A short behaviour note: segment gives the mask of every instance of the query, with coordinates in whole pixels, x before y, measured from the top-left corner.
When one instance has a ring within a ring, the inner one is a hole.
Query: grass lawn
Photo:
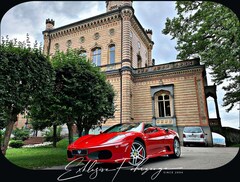
[[[9,161],[18,166],[23,168],[32,169],[38,169],[48,167],[61,165],[65,165],[69,163],[67,160],[67,151],[68,139],[63,139],[57,143],[57,148],[53,148],[50,144],[50,146],[45,146],[29,148],[10,148],[7,150],[6,157]]]
[[[230,147],[240,147],[240,144],[233,144],[235,145],[231,145]]]

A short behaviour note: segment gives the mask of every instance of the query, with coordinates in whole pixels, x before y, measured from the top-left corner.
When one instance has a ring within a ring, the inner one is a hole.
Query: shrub
[[[21,148],[24,144],[22,140],[11,140],[9,144],[10,147],[15,148]]]
[[[26,129],[22,128],[23,129],[15,128],[17,129],[13,130],[12,134],[14,135],[13,139],[16,140],[22,140],[23,141],[29,138],[30,131],[28,130],[30,129]]]
[[[47,129],[50,131],[46,131],[44,134],[44,138],[46,142],[53,142],[53,128],[52,127]],[[56,140],[57,142],[61,140],[62,139],[61,134],[62,128],[63,127],[59,126],[57,128],[57,136]]]

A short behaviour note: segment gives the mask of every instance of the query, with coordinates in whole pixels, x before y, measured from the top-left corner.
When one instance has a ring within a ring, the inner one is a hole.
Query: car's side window
[[[144,127],[144,133],[146,133],[148,128],[153,126],[150,124],[145,124]]]

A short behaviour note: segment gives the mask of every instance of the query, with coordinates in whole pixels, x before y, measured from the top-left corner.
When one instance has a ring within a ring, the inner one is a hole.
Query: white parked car
[[[198,145],[207,146],[208,143],[207,142],[206,134],[201,127],[197,126],[192,126],[190,127],[184,127],[183,132],[183,146],[190,146],[191,144]]]

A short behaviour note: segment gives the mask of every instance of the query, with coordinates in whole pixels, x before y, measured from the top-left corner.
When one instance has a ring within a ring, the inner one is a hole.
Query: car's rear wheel
[[[141,166],[146,158],[146,151],[145,147],[143,143],[139,141],[134,141],[131,148],[130,159],[129,164],[133,166]]]
[[[174,158],[179,158],[181,154],[181,149],[179,140],[176,138],[175,137],[173,144],[173,151],[174,153],[170,155],[169,156],[169,157]]]

